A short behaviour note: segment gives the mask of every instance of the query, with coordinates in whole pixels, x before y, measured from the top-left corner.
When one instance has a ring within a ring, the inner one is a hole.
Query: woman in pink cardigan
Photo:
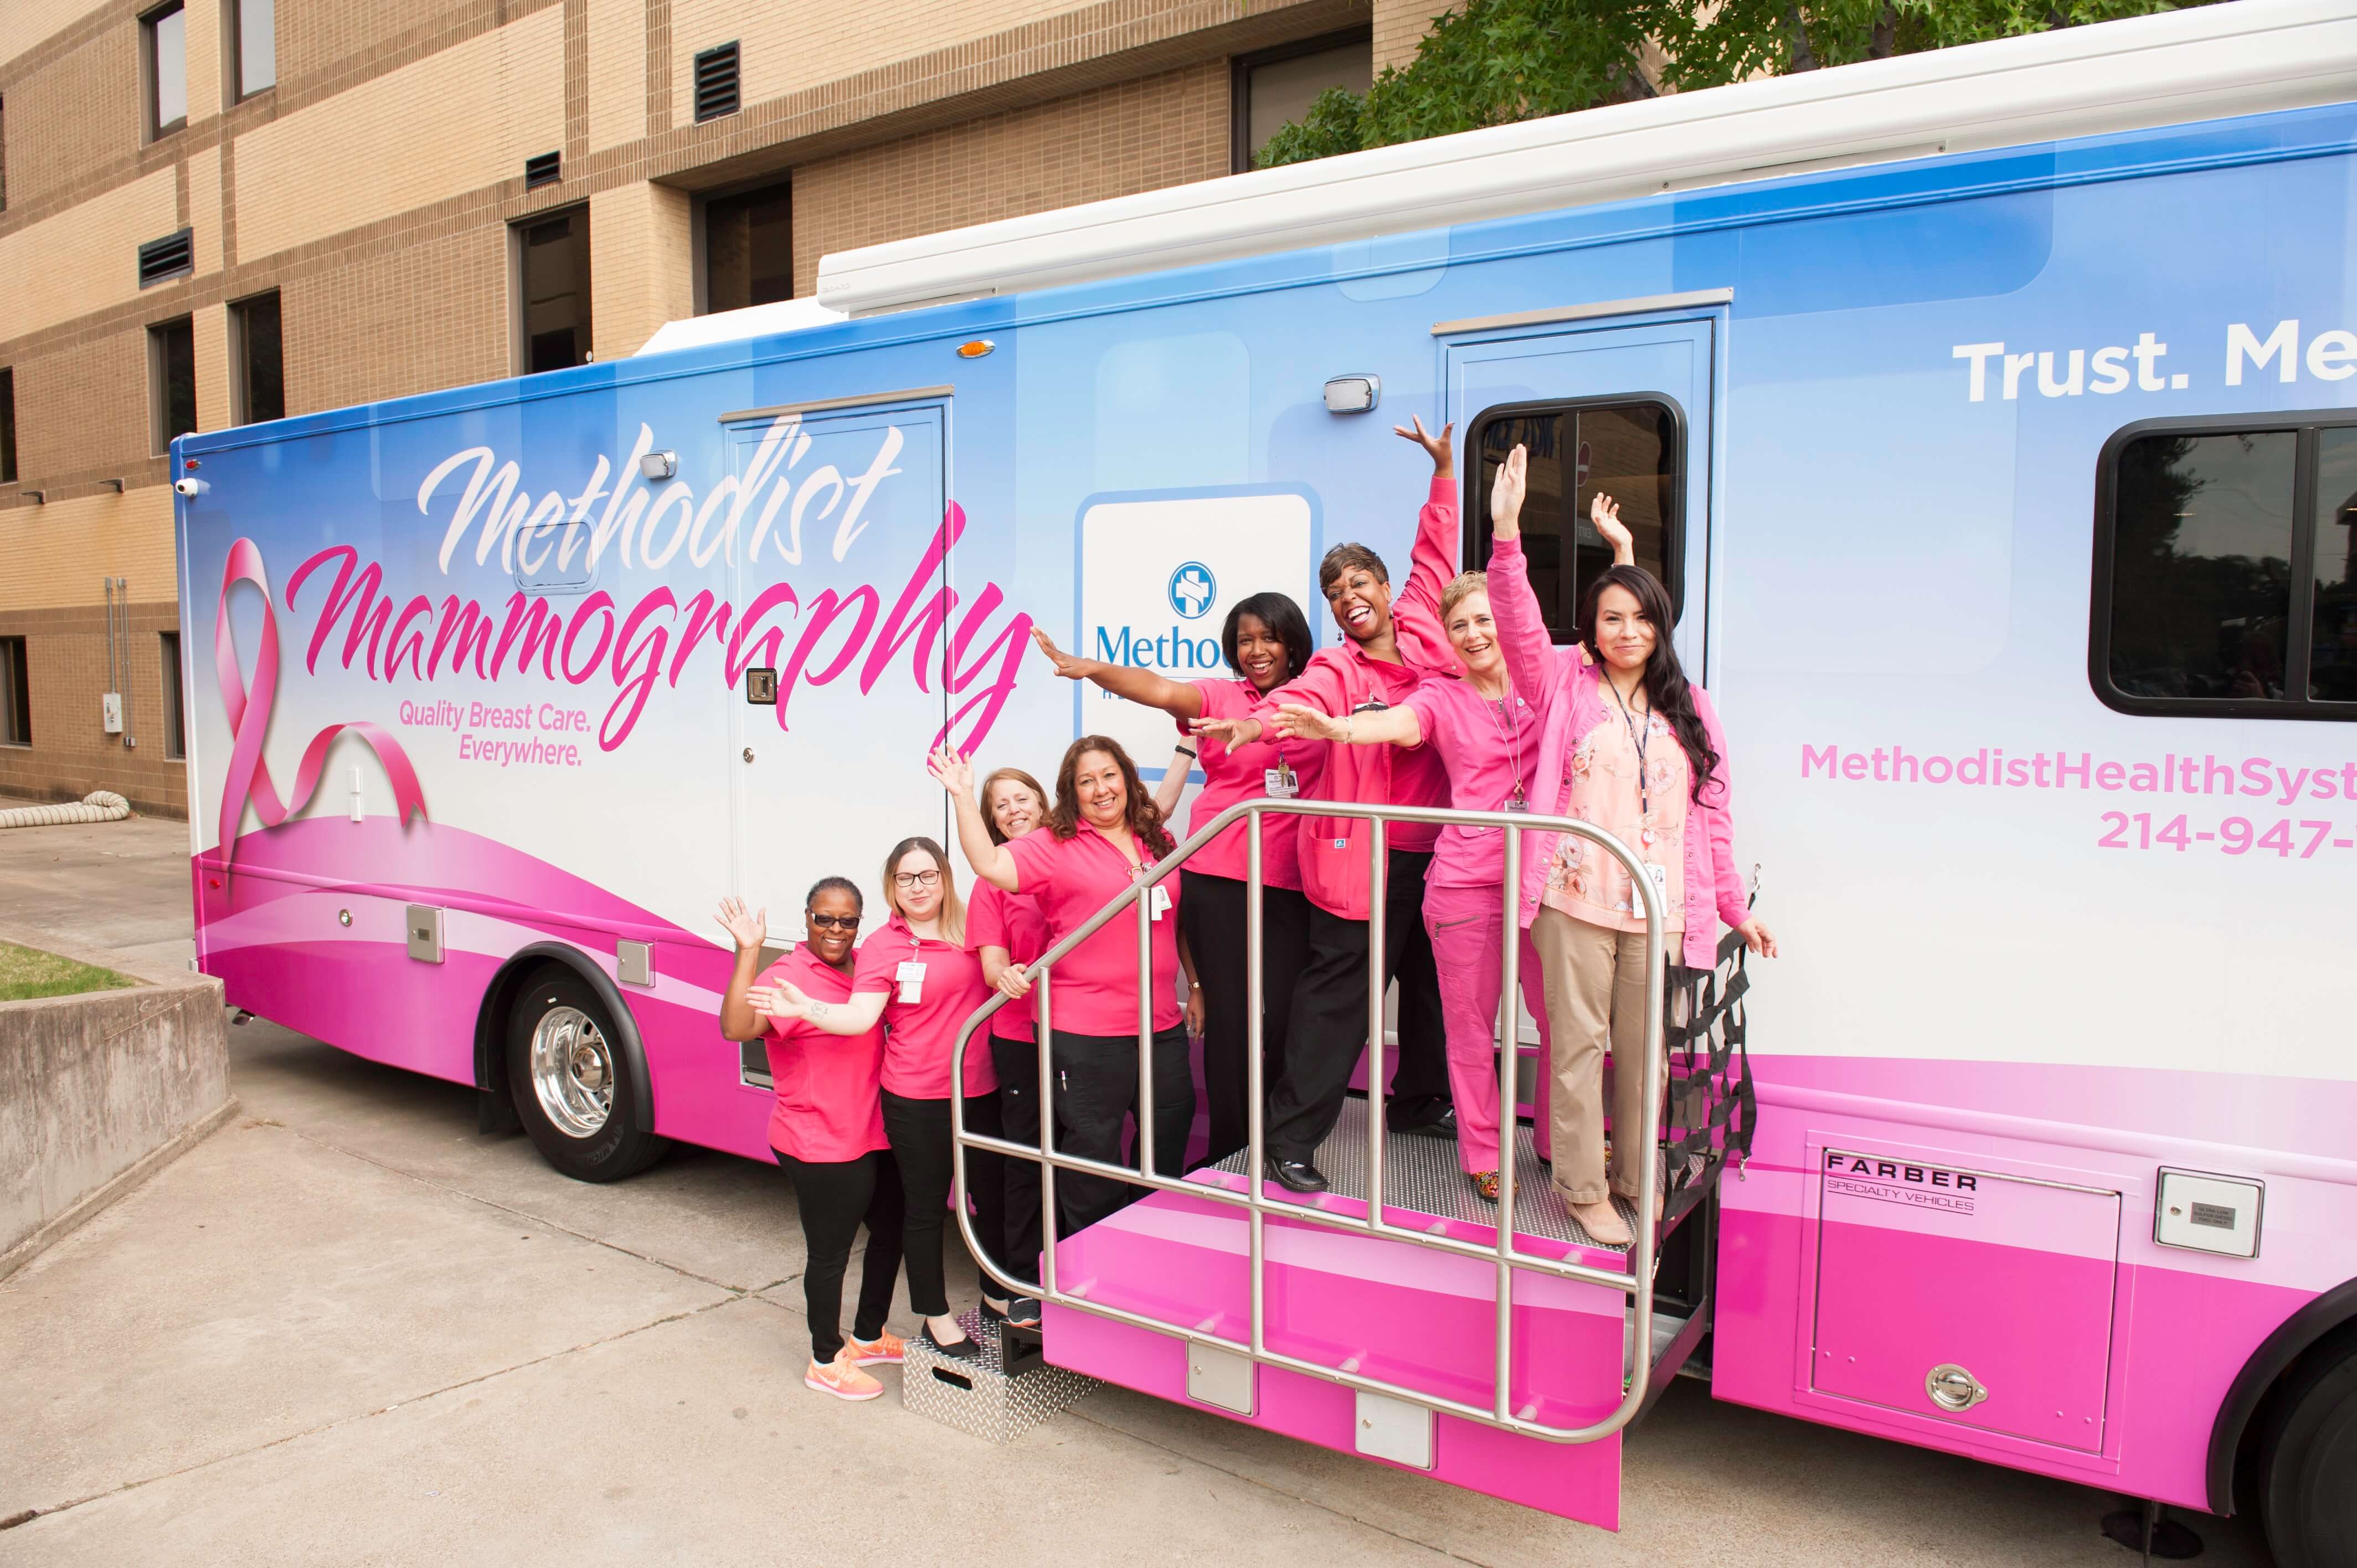
[[[1775,937],[1749,909],[1732,849],[1725,740],[1707,693],[1686,680],[1670,641],[1671,605],[1659,581],[1641,567],[1618,564],[1597,575],[1583,598],[1579,629],[1591,663],[1552,645],[1518,535],[1528,456],[1516,446],[1493,482],[1490,597],[1514,689],[1534,696],[1544,711],[1532,808],[1595,823],[1622,840],[1663,897],[1664,934],[1677,939],[1688,967],[1712,966],[1719,920],[1739,930],[1753,953],[1775,956]],[[1639,1152],[1656,1118],[1643,1099],[1644,907],[1627,868],[1589,842],[1568,834],[1532,832],[1526,836],[1517,908],[1543,968],[1551,1040],[1553,1183],[1594,1240],[1617,1247],[1633,1240],[1609,1196],[1636,1197]],[[1612,1123],[1621,1131],[1607,1164],[1600,1090],[1602,1058],[1609,1039],[1616,1060]],[[1592,504],[1599,525],[1618,515],[1608,496]]]

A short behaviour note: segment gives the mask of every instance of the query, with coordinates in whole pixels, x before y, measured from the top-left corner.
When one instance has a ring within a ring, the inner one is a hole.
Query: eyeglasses
[[[845,931],[856,931],[861,923],[861,916],[840,916],[812,913],[806,912],[806,923],[810,928]]]
[[[920,886],[933,886],[938,885],[942,876],[938,870],[926,870],[914,873],[896,873],[893,879],[897,887],[904,890]]]

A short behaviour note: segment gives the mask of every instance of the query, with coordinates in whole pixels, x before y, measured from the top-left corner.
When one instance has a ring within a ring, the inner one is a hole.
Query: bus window
[[[1497,469],[1518,443],[1529,448],[1528,494],[1521,521],[1531,579],[1556,643],[1573,642],[1580,596],[1593,575],[1609,565],[1612,555],[1587,517],[1591,499],[1598,492],[1612,495],[1634,537],[1636,559],[1667,585],[1674,608],[1682,608],[1681,580],[1675,570],[1678,541],[1669,521],[1677,516],[1684,434],[1675,410],[1658,400],[1519,405],[1485,411],[1475,423],[1467,446],[1479,458],[1469,477],[1468,568],[1485,564],[1490,547],[1489,492]]]
[[[2352,518],[2357,518],[2357,425],[2303,423],[2256,428],[2201,427],[2172,421],[2163,427],[2131,427],[2108,445],[2101,474],[2090,673],[2100,698],[2130,713],[2357,719],[2357,575],[2352,575]]]

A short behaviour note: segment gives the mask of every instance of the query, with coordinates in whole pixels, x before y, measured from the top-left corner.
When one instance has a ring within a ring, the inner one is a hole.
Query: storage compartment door
[[[2121,1206],[2117,1193],[1964,1169],[1900,1155],[1829,1149],[1822,1152],[1817,1294],[1811,1386],[1817,1391],[2073,1449],[2102,1449]]]

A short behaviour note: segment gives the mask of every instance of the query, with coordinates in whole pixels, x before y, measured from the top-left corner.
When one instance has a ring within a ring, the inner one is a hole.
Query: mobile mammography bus
[[[1606,489],[1677,599],[1680,655],[1714,690],[1733,751],[1737,832],[1788,955],[1750,975],[1755,1133],[1661,1249],[1684,1313],[1661,1344],[1623,1348],[1625,1294],[1570,1273],[1496,1274],[1472,1258],[1161,1191],[1059,1245],[1049,1359],[1609,1527],[1617,1519],[1619,1435],[1560,1442],[1697,1352],[1718,1398],[2198,1509],[2259,1509],[2283,1563],[2347,1562],[2357,1517],[2357,1071],[2346,1038],[2357,979],[2340,925],[2357,870],[2357,22],[2342,3],[2239,3],[1667,98],[1188,187],[828,258],[819,298],[850,318],[177,441],[187,693],[199,961],[237,1004],[368,1058],[472,1085],[574,1176],[624,1176],[676,1140],[768,1158],[763,1059],[719,1037],[718,896],[787,910],[819,875],[873,875],[885,845],[946,824],[921,758],[935,738],[1035,772],[1090,731],[1162,757],[1166,722],[1053,678],[1027,635],[1179,676],[1215,669],[1225,607],[1272,587],[1316,610],[1319,553],[1355,538],[1404,569],[1425,475],[1390,421],[1457,424],[1466,565],[1487,556],[1487,477],[1514,444],[1532,449],[1534,577],[1558,639],[1603,548],[1580,520]],[[1532,1165],[1515,1244],[1596,1272],[1631,1263],[1548,1223]],[[1445,1240],[1464,1219],[1401,1176],[1390,1204]],[[1219,1362],[1243,1309],[1288,1359]],[[1524,1349],[1492,1387],[1491,1317]]]

